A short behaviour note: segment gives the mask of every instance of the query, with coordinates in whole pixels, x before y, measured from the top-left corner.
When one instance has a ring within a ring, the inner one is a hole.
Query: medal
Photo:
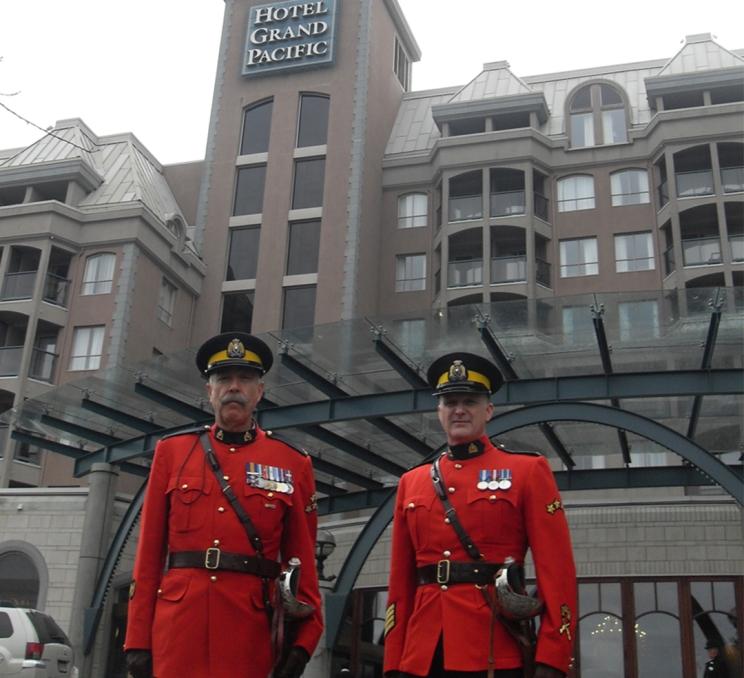
[[[505,469],[501,471],[501,477],[499,481],[499,489],[503,490],[507,490],[512,486],[511,477],[511,469]]]
[[[496,478],[497,471],[493,468],[491,471],[491,479],[488,483],[488,490],[494,491],[499,489],[499,484]]]
[[[487,472],[486,468],[479,470],[479,481],[477,484],[477,489],[483,491],[488,489]]]

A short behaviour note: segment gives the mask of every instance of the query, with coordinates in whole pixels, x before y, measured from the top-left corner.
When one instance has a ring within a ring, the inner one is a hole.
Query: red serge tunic
[[[488,563],[501,563],[509,556],[522,563],[530,547],[541,597],[546,603],[541,619],[535,660],[566,672],[571,658],[576,618],[576,576],[568,528],[555,480],[546,460],[541,455],[513,453],[495,447],[484,437],[484,453],[465,460],[450,459],[444,454],[440,462],[443,481],[461,523]],[[473,583],[457,583],[444,586],[434,583],[416,586],[416,568],[446,559],[473,563],[450,524],[446,524],[443,506],[434,489],[428,464],[411,470],[401,477],[394,512],[391,563],[384,657],[384,671],[398,670],[418,676],[427,676],[439,637],[443,638],[444,668],[455,671],[480,671],[488,669],[491,611],[481,591]],[[493,630],[494,668],[499,669],[519,668],[522,662],[518,645],[501,623],[496,623]],[[478,490],[481,472],[510,472],[511,486],[504,490]]]
[[[152,649],[155,678],[267,678],[273,663],[270,628],[264,604],[261,579],[253,574],[200,568],[174,568],[164,573],[167,552],[202,551],[217,546],[225,552],[255,555],[244,528],[219,487],[199,442],[199,431],[164,438],[157,444],[146,492],[129,605],[125,649]],[[254,442],[235,446],[216,440],[214,425],[209,436],[222,471],[260,534],[266,559],[286,561],[296,555],[302,564],[298,598],[315,606],[315,614],[300,623],[295,643],[312,655],[322,631],[321,604],[316,572],[314,552],[317,524],[314,477],[310,457],[257,428]],[[292,471],[293,493],[265,490],[246,483],[248,462]]]

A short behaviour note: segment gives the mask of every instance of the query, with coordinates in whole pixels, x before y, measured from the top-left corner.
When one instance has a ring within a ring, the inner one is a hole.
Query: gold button
[[[444,521],[446,524],[450,524],[450,522],[451,522],[449,518],[445,518]]]
[[[222,513],[223,512],[225,511],[225,508],[221,506],[219,507],[218,507],[217,511]]]
[[[229,481],[229,476],[225,475],[224,474],[223,478],[225,481]]]
[[[453,487],[449,487],[448,490],[449,493],[453,493],[455,492],[455,488]]]
[[[446,585],[441,585],[441,590],[445,591],[448,590],[448,586]]]
[[[273,492],[269,492],[268,495],[268,497],[273,497],[274,495],[274,493]]]
[[[452,551],[447,550],[443,551],[443,555],[445,558],[449,558],[451,556],[451,552]]]
[[[456,469],[462,469],[462,464],[458,463],[456,463],[455,466]]]
[[[236,448],[234,447],[230,447],[229,450],[231,452],[235,452],[236,450]]]
[[[182,489],[186,489],[188,488],[188,484],[184,483],[184,485],[183,483],[181,487]]]
[[[412,502],[410,502],[407,506],[408,509],[413,509],[415,506],[416,505]]]
[[[496,495],[490,495],[489,497],[489,501],[491,502],[495,502],[497,498]]]
[[[157,592],[158,595],[161,595],[162,593],[162,589],[158,589]]]
[[[217,577],[213,575],[210,577],[210,581],[215,582],[217,581]]]
[[[214,546],[219,546],[220,542],[220,540],[219,539],[215,539],[213,542]]]

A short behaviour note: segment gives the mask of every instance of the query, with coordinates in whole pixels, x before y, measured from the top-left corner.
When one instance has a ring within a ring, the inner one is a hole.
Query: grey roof
[[[740,67],[744,64],[744,50],[729,51],[717,44],[710,34],[687,35],[685,46],[672,58],[591,68],[519,78],[512,73],[507,62],[502,61],[484,65],[483,71],[463,87],[414,92],[404,96],[386,148],[386,156],[429,152],[440,135],[431,113],[431,107],[438,104],[532,93],[543,93],[551,114],[539,131],[549,136],[565,135],[565,108],[567,99],[582,83],[600,79],[617,85],[626,93],[630,106],[631,126],[645,126],[654,114],[648,104],[645,79],[661,75],[688,73],[725,68]]]
[[[176,215],[185,223],[182,213],[163,175],[161,165],[132,133],[128,133],[97,137],[81,119],[70,119],[57,122],[53,130],[31,145],[0,161],[0,175],[4,169],[17,169],[32,166],[43,172],[44,167],[61,161],[78,159],[85,163],[102,180],[99,186],[85,197],[77,206],[82,209],[122,203],[139,202],[145,206],[164,222]]]

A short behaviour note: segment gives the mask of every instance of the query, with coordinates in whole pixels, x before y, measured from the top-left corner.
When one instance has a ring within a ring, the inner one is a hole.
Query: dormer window
[[[597,145],[627,142],[627,121],[625,101],[619,90],[610,85],[602,83],[594,83],[580,88],[570,100],[570,142],[572,148],[589,147]]]

